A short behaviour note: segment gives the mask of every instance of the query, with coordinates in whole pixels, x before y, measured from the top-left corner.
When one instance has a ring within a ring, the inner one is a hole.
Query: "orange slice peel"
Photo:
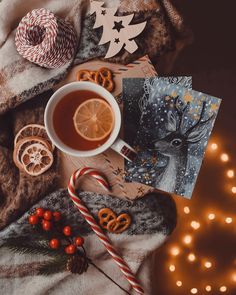
[[[35,176],[37,176],[43,173],[50,168],[53,162],[53,156],[51,152],[43,145],[39,143],[34,143],[26,147],[21,156],[21,161],[23,169],[30,175]]]
[[[99,141],[105,139],[111,132],[114,126],[114,115],[113,111],[111,107],[107,102],[102,99],[98,98],[94,98],[87,100],[80,105],[79,105],[74,114],[73,119],[75,129],[78,134],[83,138],[89,141]]]
[[[51,151],[53,151],[55,147],[54,146],[48,136],[45,128],[43,125],[35,124],[29,124],[20,129],[16,135],[14,141],[14,146],[16,146],[19,141],[26,138],[35,136],[43,139],[48,142],[49,146]]]
[[[37,124],[29,124],[20,129],[16,135],[14,141],[13,161],[19,170],[23,171],[32,176],[37,176],[43,173],[48,170],[51,166],[53,162],[53,154],[54,146],[48,136],[45,127],[41,125]]]

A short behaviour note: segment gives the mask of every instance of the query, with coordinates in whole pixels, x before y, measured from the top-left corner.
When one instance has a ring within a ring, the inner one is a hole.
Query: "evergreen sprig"
[[[27,254],[37,254],[53,256],[65,256],[66,258],[66,254],[61,250],[54,251],[56,250],[52,249],[51,249],[49,245],[47,240],[42,239],[38,240],[33,240],[29,237],[28,236],[24,237],[10,238],[4,240],[4,242],[0,247],[4,247],[7,248],[14,253]]]
[[[64,256],[59,256],[53,259],[51,259],[41,264],[41,265],[39,268],[38,274],[41,275],[47,276],[53,274],[60,273],[58,272],[64,271],[66,270],[67,262],[67,260],[68,258]]]
[[[102,274],[116,285],[127,294],[132,295],[117,283],[108,275],[101,269],[92,262],[92,260],[87,257],[86,252],[84,248],[82,243],[81,247],[83,250],[82,254],[77,248],[75,254],[85,258],[86,260],[77,259],[73,259],[73,256],[69,255],[74,253],[68,253],[62,247],[53,249],[50,246],[50,240],[53,238],[58,238],[67,242],[67,245],[73,243],[73,238],[69,237],[65,237],[59,226],[61,222],[53,224],[53,231],[47,232],[47,230],[42,230],[42,227],[38,224],[38,220],[36,220],[36,224],[33,222],[28,221],[33,225],[34,229],[37,234],[37,239],[31,234],[24,236],[20,236],[13,238],[8,238],[3,241],[2,245],[0,245],[0,249],[4,247],[8,249],[14,253],[25,254],[39,254],[51,257],[50,259],[44,262],[39,263],[37,269],[39,275],[44,275],[46,276],[68,270],[73,273],[81,274],[88,269],[88,264],[92,265]]]

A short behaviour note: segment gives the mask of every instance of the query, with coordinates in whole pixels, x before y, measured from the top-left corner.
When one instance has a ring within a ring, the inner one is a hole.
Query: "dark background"
[[[236,272],[236,194],[232,194],[230,190],[232,186],[236,186],[236,179],[227,179],[226,174],[227,169],[234,169],[236,165],[236,42],[236,1],[232,0],[221,1],[217,0],[171,0],[183,15],[186,22],[193,32],[194,40],[192,44],[184,49],[177,59],[171,74],[176,75],[193,75],[193,89],[219,97],[223,100],[210,143],[217,142],[219,148],[216,152],[208,151],[206,155],[192,200],[186,201],[179,197],[175,197],[178,209],[178,226],[174,233],[167,242],[157,252],[154,260],[155,270],[152,274],[152,280],[156,284],[152,294],[169,295],[188,295],[193,287],[198,288],[198,294],[236,294],[236,282],[232,281],[231,275]],[[206,270],[201,265],[200,260],[207,257],[213,262],[213,266],[210,270]],[[185,234],[191,234],[194,239],[189,247],[183,246],[182,239]],[[181,248],[180,255],[174,258],[169,254],[169,250],[174,244]],[[195,233],[189,226],[190,220],[198,220],[201,224],[200,230]],[[197,262],[193,264],[189,263],[186,258],[188,251],[197,254]],[[226,164],[220,161],[221,152],[227,152],[231,159]],[[216,212],[216,219],[213,223],[208,222],[206,217],[209,212]],[[233,219],[232,225],[226,225],[223,219],[230,215]],[[172,273],[167,269],[170,263],[176,264],[176,271]],[[189,215],[183,214],[183,206],[189,206],[191,211]],[[212,286],[212,291],[208,293],[204,291],[204,287],[208,284]],[[218,289],[223,285],[227,286],[227,293],[221,293]],[[183,286],[179,289],[175,283],[177,279],[183,281]]]

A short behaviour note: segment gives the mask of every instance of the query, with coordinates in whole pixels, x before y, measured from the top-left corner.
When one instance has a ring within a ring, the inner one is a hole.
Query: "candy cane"
[[[106,179],[102,175],[101,173],[93,169],[94,168],[85,167],[79,169],[73,173],[70,179],[68,186],[68,191],[71,199],[79,210],[85,219],[90,225],[92,229],[96,234],[107,250],[114,260],[118,265],[121,271],[132,286],[135,291],[140,294],[145,294],[140,284],[134,275],[129,267],[124,260],[118,253],[110,241],[89,211],[83,204],[79,197],[76,195],[75,188],[75,184],[78,179],[83,175],[87,175],[91,176],[96,179],[99,184],[106,190],[109,190],[109,185]]]

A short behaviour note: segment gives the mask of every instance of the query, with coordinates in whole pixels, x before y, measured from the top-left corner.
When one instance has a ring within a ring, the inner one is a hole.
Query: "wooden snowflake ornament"
[[[96,20],[93,28],[103,27],[103,31],[102,36],[99,42],[99,46],[109,42],[110,42],[108,50],[106,54],[105,58],[109,58],[114,56],[119,53],[122,48],[124,48],[130,53],[134,53],[138,48],[138,47],[134,39],[137,36],[143,31],[146,25],[146,21],[141,23],[132,25],[130,24],[134,16],[134,14],[123,16],[115,16],[117,8],[103,8],[104,2],[92,1],[90,11],[91,15],[96,13]]]

